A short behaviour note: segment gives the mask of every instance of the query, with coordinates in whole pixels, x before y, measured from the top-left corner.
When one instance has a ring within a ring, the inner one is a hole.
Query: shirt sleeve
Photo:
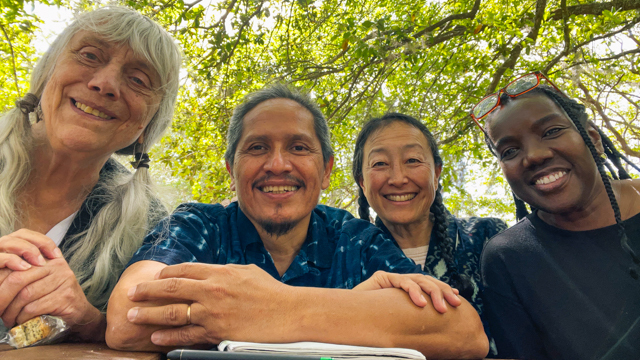
[[[540,334],[532,320],[518,299],[513,282],[510,278],[506,264],[498,246],[492,241],[485,246],[481,258],[481,271],[484,288],[483,294],[485,309],[484,313],[488,322],[491,334],[495,341],[499,358],[537,359],[547,359],[548,357],[543,349],[543,344]]]
[[[145,238],[142,245],[134,255],[127,266],[139,261],[146,260],[156,261],[171,265],[187,262],[193,262],[214,263],[212,248],[219,248],[220,242],[220,230],[217,224],[211,221],[209,217],[196,208],[188,205],[179,206],[174,213],[160,221],[156,226]]]

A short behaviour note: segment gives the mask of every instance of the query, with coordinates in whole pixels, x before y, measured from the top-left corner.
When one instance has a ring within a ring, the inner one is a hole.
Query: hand
[[[44,266],[33,267],[24,271],[11,271],[7,269],[0,269],[0,315],[6,327],[10,327],[24,322],[39,315],[49,315],[61,317],[81,339],[90,340],[99,340],[100,336],[104,337],[104,329],[98,329],[100,323],[104,323],[104,316],[94,307],[89,303],[75,277],[64,258],[49,259]],[[97,335],[97,339],[92,338]]]
[[[32,265],[37,266],[41,266],[45,265],[45,259],[43,255],[50,259],[62,258],[62,254],[60,250],[50,238],[40,233],[26,229],[22,229],[0,238],[0,268],[6,268],[17,271],[30,269]]]
[[[155,331],[150,339],[155,345],[166,346],[183,346],[197,344],[215,344],[226,339],[242,339],[246,341],[265,341],[265,337],[278,332],[297,319],[283,314],[292,307],[287,304],[289,286],[283,284],[255,265],[215,265],[195,263],[187,263],[163,268],[156,276],[156,280],[141,283],[129,290],[128,296],[131,301],[138,302],[151,300],[172,299],[177,303],[161,306],[131,308],[127,315],[129,321],[137,325],[155,325],[172,326],[177,328]],[[189,307],[183,302],[190,303],[190,326],[188,322],[187,312]]]
[[[354,288],[354,290],[375,290],[387,288],[396,288],[405,290],[409,295],[416,306],[423,307],[429,303],[424,296],[425,293],[430,295],[433,306],[439,312],[444,314],[447,310],[445,300],[452,306],[457,307],[462,303],[458,296],[459,290],[452,288],[447,284],[430,276],[419,274],[398,274],[381,271],[377,271],[374,275]]]

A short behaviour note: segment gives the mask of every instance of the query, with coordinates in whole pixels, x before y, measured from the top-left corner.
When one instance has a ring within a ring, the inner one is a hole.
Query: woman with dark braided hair
[[[584,106],[569,98],[550,82],[553,87],[540,85],[540,80],[547,78],[539,73],[532,73],[514,81],[499,92],[484,99],[473,109],[472,116],[477,122],[485,117],[483,130],[491,150],[497,157],[518,204],[518,217],[523,217],[519,223],[495,237],[485,245],[481,261],[487,319],[498,349],[498,356],[528,359],[640,359],[640,283],[638,276],[640,245],[640,181],[632,180],[621,165],[620,158],[624,158],[587,117]],[[614,169],[603,157],[604,154],[619,171],[608,176],[604,168]],[[524,203],[528,204],[534,211],[528,215]]]
[[[358,136],[354,152],[352,174],[359,188],[358,209],[360,218],[370,220],[369,206],[373,208],[377,215],[374,223],[392,237],[407,256],[423,267],[424,272],[458,289],[461,295],[471,303],[482,317],[483,308],[481,296],[482,289],[479,271],[479,258],[484,242],[507,227],[500,219],[474,217],[466,219],[458,219],[451,215],[443,204],[439,180],[443,162],[439,154],[436,140],[424,124],[412,117],[398,113],[390,113],[379,118],[375,118],[366,123]]]

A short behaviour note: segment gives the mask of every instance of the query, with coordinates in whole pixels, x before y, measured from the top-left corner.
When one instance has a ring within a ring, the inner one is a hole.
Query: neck
[[[390,232],[398,244],[402,249],[419,247],[428,245],[430,241],[430,238],[433,227],[433,223],[430,216],[426,216],[422,221],[408,224],[396,224],[383,220],[382,220],[384,224]]]
[[[272,258],[280,276],[284,274],[291,264],[299,252],[306,239],[308,231],[311,214],[309,214],[301,220],[289,231],[285,234],[279,235],[268,233],[262,226],[250,219],[256,228],[266,249],[270,254]]]
[[[603,183],[601,181],[589,198],[592,200],[582,207],[561,213],[549,213],[542,210],[538,210],[538,217],[549,224],[562,229],[573,231],[584,231],[596,229],[612,225],[616,223],[612,206]],[[617,201],[620,202],[618,195],[618,186],[613,182],[612,187]]]
[[[83,154],[73,154],[56,152],[46,143],[35,143],[32,159],[33,163],[28,180],[19,197],[19,206],[23,215],[19,222],[20,227],[26,227],[39,232],[45,233],[55,224],[77,211],[88,194],[98,181],[100,170],[108,159],[108,155],[99,158],[83,156]]]

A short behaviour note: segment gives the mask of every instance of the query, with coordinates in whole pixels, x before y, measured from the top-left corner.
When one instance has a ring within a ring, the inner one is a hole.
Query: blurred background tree
[[[514,221],[512,199],[495,160],[485,147],[482,134],[468,116],[469,109],[481,98],[499,88],[519,74],[541,69],[571,96],[579,99],[587,106],[596,124],[614,138],[622,152],[637,163],[640,156],[640,85],[640,0],[619,0],[584,3],[576,0],[527,0],[515,2],[503,0],[405,1],[371,0],[205,0],[118,1],[153,18],[166,27],[180,43],[186,56],[182,88],[172,130],[152,152],[152,158],[165,166],[157,172],[159,179],[180,189],[179,200],[217,202],[233,197],[223,159],[226,131],[232,110],[246,94],[272,83],[285,82],[308,91],[320,105],[331,126],[336,159],[331,187],[322,194],[321,202],[355,212],[356,187],[350,177],[351,153],[356,136],[364,121],[389,111],[404,112],[424,121],[438,139],[445,163],[442,179],[447,207],[457,215],[491,215]],[[2,107],[11,105],[16,94],[24,94],[35,53],[31,45],[36,28],[42,24],[36,14],[27,10],[34,2],[1,0],[3,17],[0,72]],[[71,2],[37,1],[78,11],[106,5],[106,1],[85,1]]]

